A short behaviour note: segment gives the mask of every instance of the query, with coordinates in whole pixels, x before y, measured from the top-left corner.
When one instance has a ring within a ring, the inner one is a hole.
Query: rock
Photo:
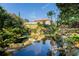
[[[75,45],[75,47],[79,48],[79,42],[76,41],[74,45]]]

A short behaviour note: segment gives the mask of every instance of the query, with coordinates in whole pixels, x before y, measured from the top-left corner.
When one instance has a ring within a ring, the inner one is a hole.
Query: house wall
[[[51,24],[51,21],[47,20],[43,21],[45,20],[41,21],[40,21],[37,23],[49,25]]]
[[[51,21],[46,21],[45,24],[47,25],[51,25]]]

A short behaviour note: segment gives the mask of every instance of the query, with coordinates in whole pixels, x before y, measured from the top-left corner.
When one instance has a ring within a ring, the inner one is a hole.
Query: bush
[[[79,41],[79,34],[75,33],[74,33],[67,38],[65,39],[68,41],[73,43],[77,41]]]

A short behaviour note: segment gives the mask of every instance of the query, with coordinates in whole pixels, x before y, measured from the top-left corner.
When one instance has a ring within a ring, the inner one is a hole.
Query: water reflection
[[[18,51],[13,52],[13,55],[16,56],[38,56],[36,55],[41,56],[47,56],[50,51],[49,49],[51,48],[50,40],[44,40],[46,41],[33,42],[32,45],[28,46],[25,48],[23,48]]]
[[[49,39],[51,40],[45,40],[41,41],[43,40],[36,42],[34,42],[30,45],[17,51],[13,52],[13,56],[53,56],[51,55],[56,56],[62,56],[69,55],[67,56],[72,55],[76,56],[74,55],[78,56],[79,54],[79,49],[75,48],[74,50],[73,48],[72,54],[69,52],[67,52],[71,50],[70,49],[58,50],[57,50],[54,48],[62,47],[62,45],[66,45],[68,44],[63,44],[62,41],[58,40],[60,41],[54,42],[56,41]]]

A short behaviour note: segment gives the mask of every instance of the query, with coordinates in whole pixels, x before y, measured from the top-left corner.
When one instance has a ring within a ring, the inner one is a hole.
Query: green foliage
[[[50,10],[47,14],[47,16],[51,17],[54,13],[51,11]]]
[[[78,41],[79,41],[79,34],[75,33],[73,34],[67,38],[65,39],[69,42],[75,43],[73,42]]]
[[[49,11],[47,14],[48,17],[51,21],[51,25],[52,23],[52,17],[55,13],[53,11]]]
[[[29,20],[27,19],[24,20],[27,22],[29,22]]]
[[[56,24],[51,24],[53,25],[45,25],[44,27],[47,29],[46,34],[54,35],[58,30],[58,26],[57,28]]]
[[[27,33],[27,35],[26,36],[29,34],[28,33],[28,29],[25,29],[22,25],[24,21],[23,19],[18,16],[14,15],[16,14],[11,14],[6,11],[3,7],[0,7],[0,47],[4,48],[9,46],[9,44],[14,43],[19,43],[23,41],[23,40],[27,38],[28,37],[25,37],[25,36],[23,35]]]
[[[75,21],[79,21],[79,4],[74,4],[76,3],[72,4],[74,3],[68,4],[64,3],[58,4],[60,3],[56,4],[60,10],[60,14],[59,18],[62,19],[58,21],[62,23],[60,24],[70,25]]]

